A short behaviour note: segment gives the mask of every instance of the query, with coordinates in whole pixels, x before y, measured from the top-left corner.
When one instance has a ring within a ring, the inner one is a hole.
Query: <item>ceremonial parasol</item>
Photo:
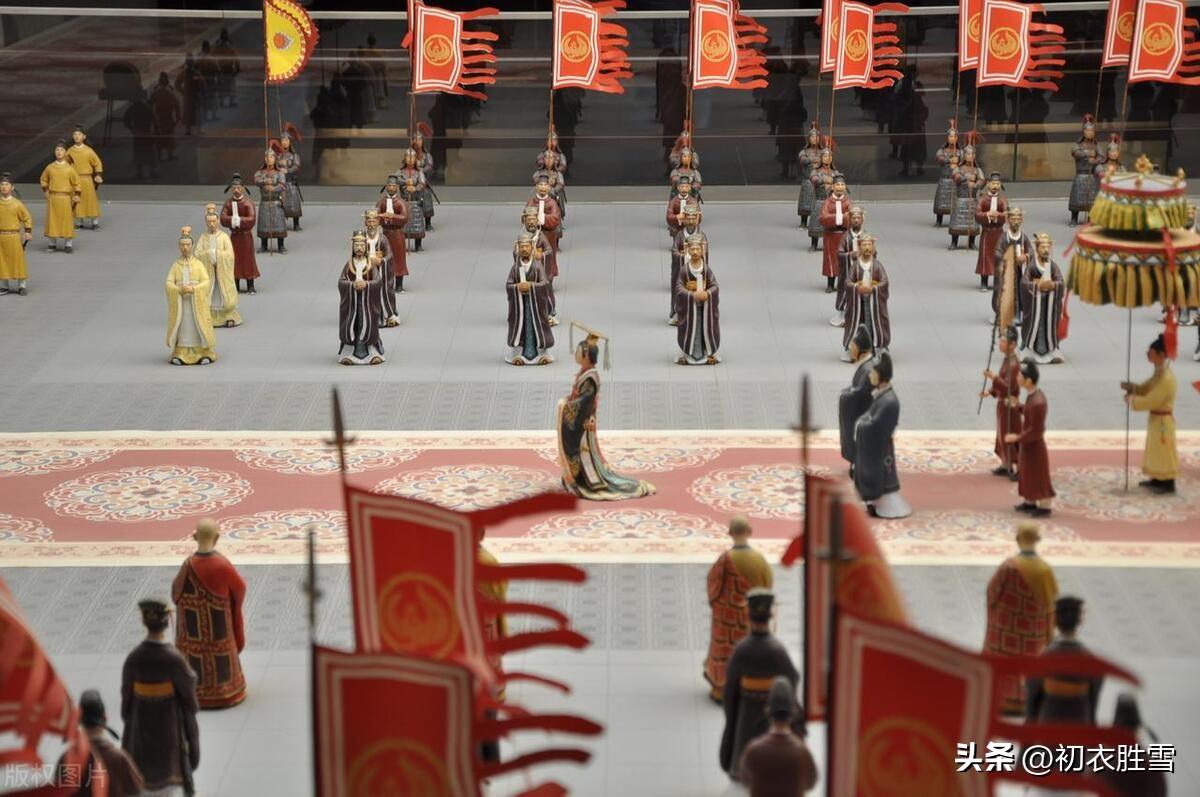
[[[1175,320],[1178,307],[1200,305],[1200,234],[1187,228],[1186,184],[1183,169],[1173,176],[1155,173],[1147,156],[1140,156],[1133,172],[1113,171],[1103,178],[1087,223],[1075,236],[1067,287],[1086,303],[1096,305],[1115,305],[1129,309],[1127,329],[1127,382],[1131,368],[1132,309],[1160,303],[1167,319],[1168,356],[1175,357]],[[1129,413],[1126,409],[1126,486],[1128,490]]]

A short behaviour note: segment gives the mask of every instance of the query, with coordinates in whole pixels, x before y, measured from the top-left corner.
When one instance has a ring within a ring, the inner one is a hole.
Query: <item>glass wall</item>
[[[307,70],[296,81],[263,93],[260,20],[141,16],[20,16],[0,13],[5,90],[0,93],[0,167],[33,181],[51,154],[54,140],[83,123],[105,162],[110,183],[223,184],[234,171],[251,172],[259,166],[266,133],[277,136],[281,122],[291,122],[302,132],[303,184],[374,185],[399,166],[409,127],[408,61],[399,44],[406,30],[404,21],[320,20],[321,42]],[[692,107],[706,184],[788,184],[796,181],[795,156],[811,120],[835,132],[838,164],[853,183],[928,183],[935,151],[953,117],[964,131],[976,123],[984,135],[984,164],[1018,180],[1066,180],[1074,169],[1068,153],[1083,114],[1098,111],[1102,138],[1118,127],[1125,106],[1130,155],[1146,152],[1166,169],[1200,170],[1200,89],[1150,83],[1124,88],[1124,69],[1098,70],[1104,11],[1057,11],[1051,2],[1049,20],[1063,25],[1068,35],[1067,74],[1058,93],[994,88],[976,91],[969,72],[959,84],[954,68],[955,15],[912,15],[900,20],[906,79],[889,91],[841,91],[831,105],[830,75],[817,75],[818,30],[812,17],[760,18],[769,30],[769,87],[755,91],[696,91]],[[660,185],[666,172],[664,152],[682,125],[687,98],[683,83],[687,19],[625,17],[635,75],[622,95],[560,90],[554,100],[555,121],[570,163],[570,185]],[[524,185],[529,181],[534,153],[544,142],[548,122],[550,20],[504,19],[474,23],[498,32],[499,75],[486,103],[448,95],[418,95],[415,115],[435,132],[431,147],[442,183],[453,185]]]

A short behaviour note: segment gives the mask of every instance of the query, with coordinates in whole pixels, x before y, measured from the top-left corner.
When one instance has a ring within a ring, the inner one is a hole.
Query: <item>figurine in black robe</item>
[[[339,333],[340,337],[339,362],[344,365],[376,365],[386,361],[379,332],[384,282],[382,268],[375,267],[367,254],[367,239],[364,231],[355,231],[352,240],[352,254],[339,275],[340,306],[339,311]]]
[[[888,518],[903,518],[912,513],[911,508],[900,495],[893,438],[900,414],[899,400],[892,387],[893,367],[891,357],[885,353],[880,355],[870,372],[870,380],[873,387],[871,404],[855,424],[854,435],[855,454],[854,469],[854,483],[859,494],[873,516]]]
[[[1027,694],[1026,721],[1062,724],[1096,725],[1096,710],[1103,679],[1072,676],[1049,675],[1042,677],[1031,677],[1026,680]],[[1080,655],[1089,653],[1088,649],[1075,638],[1082,619],[1084,601],[1074,596],[1061,596],[1055,602],[1054,615],[1058,636],[1040,653],[1042,657],[1066,654]]]
[[[552,303],[552,289],[541,261],[534,256],[534,236],[523,232],[517,241],[513,264],[508,275],[506,286],[508,306],[508,354],[504,359],[513,365],[548,364],[554,360],[548,350],[555,344],[550,323]]]
[[[860,327],[850,344],[849,354],[857,367],[849,387],[842,390],[839,399],[838,409],[841,451],[843,459],[850,463],[852,476],[854,471],[855,451],[855,427],[858,420],[871,404],[873,387],[870,380],[870,372],[876,363],[873,353],[870,335],[865,328]]]
[[[799,680],[799,675],[783,643],[772,634],[770,628],[774,597],[769,589],[754,589],[747,593],[747,609],[752,631],[735,648],[728,662],[722,703],[725,714],[725,723],[719,754],[720,765],[735,782],[739,779],[739,767],[745,748],[755,739],[767,732],[769,728],[767,709],[770,690],[775,678],[784,676],[795,690]],[[802,721],[798,720],[797,733],[803,733]]]
[[[719,286],[707,260],[706,240],[697,235],[688,238],[685,261],[681,264],[674,286],[675,313],[678,323],[677,342],[682,353],[677,359],[677,363],[685,365],[715,364],[720,363]]]

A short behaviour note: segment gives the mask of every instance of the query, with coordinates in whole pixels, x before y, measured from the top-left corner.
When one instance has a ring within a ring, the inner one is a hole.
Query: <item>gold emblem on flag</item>
[[[974,42],[979,42],[981,34],[981,12],[977,12],[969,18],[967,30],[969,39]]]
[[[701,49],[705,58],[716,61],[725,59],[731,51],[729,39],[725,32],[721,30],[714,30],[704,35],[701,44]]]
[[[1156,56],[1162,55],[1172,49],[1175,43],[1175,34],[1171,27],[1163,23],[1154,23],[1145,30],[1142,37],[1142,46],[1149,55]]]
[[[962,793],[953,770],[946,766],[946,751],[952,748],[951,742],[933,726],[904,715],[877,720],[862,732],[858,757],[860,794],[866,797],[883,797],[897,793],[897,783],[920,783],[920,797],[954,797]]]
[[[584,61],[591,55],[591,47],[587,36],[579,31],[570,31],[563,36],[560,43],[560,49],[564,57],[569,61],[576,63]]]
[[[847,38],[845,43],[846,53],[849,59],[853,61],[860,61],[865,57],[868,51],[866,36],[861,30],[854,30]]]
[[[862,556],[839,569],[839,577],[836,588],[839,603],[853,607],[863,615],[876,619],[898,622],[905,622],[904,610],[896,601],[894,595],[888,588],[890,576],[886,566],[877,556]]]
[[[348,771],[348,794],[352,797],[379,797],[383,795],[421,795],[425,797],[454,797],[450,789],[444,765],[428,747],[414,740],[394,737],[374,743],[358,754]]]
[[[1132,11],[1121,14],[1117,21],[1116,30],[1117,36],[1124,41],[1131,41],[1135,20],[1135,15]]]
[[[834,18],[831,23],[830,31],[832,37],[836,40],[839,34],[840,19]]]
[[[439,34],[435,34],[425,38],[423,50],[425,59],[430,65],[438,67],[443,66],[451,62],[454,56],[454,49],[452,44],[446,36]]]
[[[1020,51],[1020,40],[1015,30],[1009,27],[1003,27],[991,33],[988,43],[989,53],[994,57],[1000,59],[1010,59]]]
[[[389,650],[413,653],[439,659],[449,653],[459,639],[459,630],[452,597],[445,585],[429,575],[420,573],[402,573],[391,579],[380,592],[378,600],[378,616],[381,638]]]

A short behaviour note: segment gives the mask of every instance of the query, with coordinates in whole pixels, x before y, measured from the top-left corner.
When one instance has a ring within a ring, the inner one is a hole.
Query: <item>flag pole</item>
[[[1103,55],[1102,56],[1101,65],[1098,71],[1098,76],[1096,94],[1095,110],[1093,116],[1097,123],[1099,122],[1100,118],[1099,114],[1101,102],[1103,78],[1104,74]]]
[[[808,508],[810,497],[808,478],[809,468],[809,437],[811,426],[811,415],[809,385],[809,377],[807,373],[802,376],[800,403],[801,478],[803,483],[805,500],[804,512],[801,522],[801,531],[804,548],[802,555],[800,582],[801,591],[800,634],[801,669],[804,674],[803,684],[807,684],[809,678],[815,675],[807,672],[808,657],[808,613],[807,609],[812,545],[809,519],[811,514]],[[804,700],[801,720],[807,726],[813,708],[808,700]]]
[[[269,142],[268,80],[270,72],[269,57],[270,49],[268,39],[266,9],[266,5],[264,2],[263,11],[263,44],[264,48],[263,53],[264,62],[263,85],[263,101],[264,147],[264,151]]]
[[[830,547],[828,553],[830,560],[830,570],[828,604],[828,623],[826,633],[826,671],[824,677],[826,697],[825,702],[826,760],[826,797],[842,797],[832,792],[833,779],[831,767],[834,759],[834,726],[837,653],[838,617],[837,593],[843,556],[842,539],[843,525],[841,497],[835,491],[830,500]]]
[[[831,139],[834,135],[835,114],[836,102],[836,93],[837,89],[831,86],[830,116],[829,114],[829,135]]]
[[[548,135],[554,131],[555,127],[554,118],[555,91],[552,80],[551,84],[549,98],[548,123]]]
[[[820,66],[820,56],[818,55],[817,64],[818,62],[818,74],[816,84],[816,122],[819,129],[820,125],[821,91],[821,80],[822,74]]]
[[[276,84],[275,91],[277,109],[278,125],[279,134],[282,135],[284,128],[282,113],[282,103],[280,89]]]

